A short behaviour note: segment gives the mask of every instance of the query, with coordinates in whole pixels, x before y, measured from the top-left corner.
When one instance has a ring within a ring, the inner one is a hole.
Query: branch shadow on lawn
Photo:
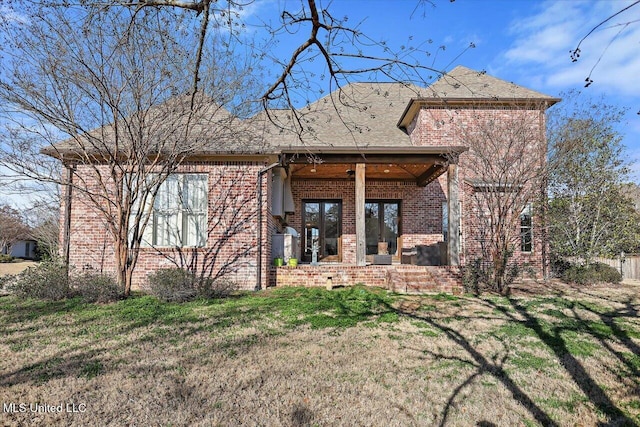
[[[320,289],[301,289],[293,288],[247,298],[232,297],[221,300],[203,300],[190,303],[165,303],[148,296],[134,297],[112,304],[85,304],[77,300],[55,301],[23,301],[7,310],[1,318],[4,343],[15,351],[28,351],[32,343],[40,344],[49,332],[41,330],[39,324],[44,320],[46,327],[61,328],[69,333],[69,337],[59,336],[51,339],[60,340],[67,338],[74,343],[72,348],[62,347],[58,341],[55,350],[29,364],[21,364],[8,371],[0,372],[0,386],[12,386],[18,384],[42,384],[53,379],[65,377],[93,377],[117,369],[118,361],[109,359],[108,355],[117,354],[147,342],[171,346],[170,341],[187,342],[189,338],[201,334],[216,334],[232,326],[247,327],[258,321],[261,328],[267,319],[275,323],[275,331],[266,327],[248,336],[220,338],[215,348],[208,347],[205,351],[231,356],[262,341],[259,337],[284,332],[296,327],[306,325],[313,329],[352,327],[375,318],[384,323],[386,315],[395,315],[395,311],[387,306],[383,292],[372,292],[357,288],[346,288],[338,292],[328,293]],[[182,355],[183,361],[197,361],[200,356],[196,353]]]
[[[45,316],[63,313],[61,321],[69,331],[81,332],[83,327],[95,327],[77,341],[83,346],[72,352],[62,347],[28,365],[22,364],[0,375],[0,387],[18,384],[41,384],[55,378],[70,376],[92,378],[118,368],[117,362],[106,357],[147,341],[169,346],[172,338],[187,342],[190,337],[203,333],[208,337],[230,326],[243,326],[276,322],[276,333],[284,333],[303,324],[311,328],[348,328],[364,322],[379,321],[399,316],[418,321],[443,334],[469,357],[461,357],[455,354],[439,354],[428,349],[415,349],[438,359],[453,360],[471,367],[475,370],[451,391],[438,417],[440,426],[446,425],[461,393],[485,373],[495,378],[540,426],[558,426],[560,422],[556,420],[517,383],[505,367],[509,356],[490,357],[471,341],[460,327],[448,325],[447,318],[434,317],[435,303],[454,306],[455,302],[441,300],[432,296],[419,297],[419,305],[403,304],[405,297],[386,298],[385,291],[360,288],[353,288],[336,291],[292,289],[218,302],[202,302],[189,305],[162,303],[147,297],[122,301],[114,305],[99,306],[83,311],[71,303],[43,304],[38,313],[30,313],[27,304],[4,318],[8,323],[1,328],[8,338],[26,335],[25,339],[38,342],[39,332],[32,322],[49,321]],[[460,313],[454,318],[462,320],[498,320],[517,325],[539,340],[597,411],[608,418],[598,425],[637,425],[636,421],[628,417],[591,375],[572,351],[572,344],[565,334],[578,332],[591,337],[623,366],[617,379],[631,383],[633,395],[639,395],[640,347],[632,338],[639,338],[637,329],[630,330],[620,321],[638,321],[638,304],[631,299],[610,302],[620,305],[616,309],[609,304],[605,307],[556,294],[552,297],[531,296],[526,299],[481,297],[468,299],[493,311],[494,316],[486,316],[481,313]],[[260,336],[265,337],[271,332],[258,330],[256,335],[232,337],[232,342],[219,341],[214,348],[193,349],[177,362],[189,364],[191,360],[202,360],[205,355],[219,354],[264,343]],[[308,406],[300,405],[293,408],[290,423],[303,426],[314,414]],[[171,366],[160,367],[143,364],[134,369],[154,369],[154,375],[170,374]],[[123,336],[121,340],[104,340],[110,334]],[[538,310],[547,301],[555,310]],[[477,421],[478,426],[492,426],[488,420]]]
[[[412,319],[424,322],[431,327],[443,333],[451,340],[464,350],[473,360],[476,371],[454,390],[448,399],[446,404],[442,411],[439,426],[446,426],[448,415],[458,394],[466,387],[470,385],[476,378],[486,373],[490,374],[503,384],[511,393],[514,399],[522,404],[536,421],[545,426],[558,426],[558,424],[521,389],[508,374],[503,365],[505,359],[498,362],[491,362],[464,337],[461,333],[445,324],[427,316],[419,315],[413,311],[405,310],[399,308],[397,313]],[[434,355],[441,358],[447,358],[447,356],[441,355]],[[468,360],[458,359],[469,365]],[[481,421],[479,425],[489,425],[491,424],[481,424],[487,421]]]
[[[557,361],[596,409],[607,417],[607,421],[598,423],[599,426],[634,426],[638,423],[627,416],[614,402],[572,353],[570,344],[563,334],[581,332],[594,338],[604,350],[615,357],[624,367],[624,372],[616,374],[619,381],[632,382],[632,395],[640,396],[640,347],[631,338],[628,331],[617,324],[616,319],[637,319],[638,307],[630,298],[623,302],[624,307],[619,309],[604,309],[596,305],[570,299],[564,300],[564,307],[571,311],[571,316],[552,310],[546,314],[558,316],[558,323],[546,321],[537,313],[529,308],[525,300],[508,297],[504,306],[489,298],[478,298],[477,301],[502,314],[506,320],[522,326],[530,331],[550,350]],[[423,315],[419,315],[413,310],[404,310],[400,307],[399,313],[410,318],[419,320],[443,333],[465,351],[473,360],[476,371],[453,391],[442,411],[440,426],[445,425],[451,408],[457,396],[478,377],[485,373],[489,373],[503,384],[511,393],[514,399],[521,403],[540,424],[546,426],[554,426],[559,425],[513,381],[503,367],[506,357],[499,361],[490,361],[459,332],[440,321]],[[609,341],[614,340],[628,350],[627,354],[615,349]],[[581,315],[578,308],[600,321],[594,321]],[[556,301],[563,296],[558,295],[549,300]],[[448,358],[444,355],[433,354],[437,358]],[[538,296],[537,301],[544,301],[543,296]]]

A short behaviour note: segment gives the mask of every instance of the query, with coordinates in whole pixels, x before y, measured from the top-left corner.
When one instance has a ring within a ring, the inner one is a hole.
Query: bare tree
[[[241,10],[253,1],[233,0],[221,3],[211,0],[138,0],[109,2],[92,1],[56,3],[26,2],[21,14],[4,15],[0,25],[4,71],[0,72],[0,120],[3,125],[0,137],[0,165],[21,176],[62,185],[62,204],[68,207],[70,198],[78,198],[103,218],[114,247],[118,280],[128,295],[144,231],[151,215],[147,206],[153,206],[158,188],[188,157],[202,151],[226,151],[256,140],[238,117],[250,117],[254,106],[291,108],[292,129],[299,134],[306,124],[300,119],[302,112],[294,108],[295,93],[306,98],[314,79],[306,73],[305,65],[319,58],[325,65],[326,74],[318,76],[332,90],[348,82],[353,75],[409,83],[427,82],[440,74],[433,64],[424,65],[426,40],[394,49],[360,31],[358,24],[347,25],[347,18],[337,19],[315,0],[301,1],[299,9],[283,9],[278,24],[263,24],[272,39],[289,32],[308,31],[308,36],[287,59],[271,58],[268,49],[256,49],[255,40],[244,36]],[[259,92],[251,93],[259,62],[269,59],[282,67],[277,77]],[[38,150],[62,160],[65,168],[63,175],[49,174]],[[338,97],[331,101],[350,108],[367,108]],[[61,231],[69,243],[69,223]],[[246,104],[241,100],[251,99],[262,103]],[[61,250],[68,253],[67,244]]]
[[[536,245],[535,241],[526,241],[532,236],[521,234],[523,216],[529,222],[532,213],[540,220],[543,212],[532,211],[541,207],[540,201],[543,194],[546,160],[544,113],[546,103],[532,101],[523,103],[506,104],[495,108],[475,108],[468,110],[459,110],[453,120],[461,139],[470,150],[459,158],[464,174],[466,210],[472,212],[471,218],[476,218],[467,226],[466,247],[467,258],[466,263],[476,269],[476,282],[497,292],[506,292],[518,265],[524,261],[513,256],[522,249],[521,245]],[[539,243],[534,250],[543,251]]]
[[[25,223],[23,216],[15,209],[7,205],[2,205],[0,208],[0,253],[9,254],[10,256],[14,244],[19,240],[27,237],[29,233],[29,228]]]
[[[255,240],[255,226],[259,207],[257,203],[250,203],[256,196],[245,183],[256,180],[255,174],[249,173],[241,164],[209,173],[209,191],[215,191],[216,197],[208,201],[207,220],[203,224],[206,228],[204,235],[208,236],[208,241],[200,247],[185,248],[178,245],[169,250],[156,247],[157,254],[166,258],[174,265],[189,272],[200,285],[209,280],[216,286],[216,282],[227,283],[243,280],[242,270],[248,267],[248,258],[255,253],[257,246]],[[181,240],[180,230],[176,230],[176,240]],[[155,246],[150,241],[150,246]]]
[[[32,238],[36,240],[37,244],[36,248],[38,257],[54,261],[58,261],[60,256],[60,248],[59,244],[61,219],[60,214],[60,200],[58,197],[55,204],[43,199],[38,200],[31,204],[28,209],[28,217],[32,227],[30,234]]]
[[[152,205],[159,186],[189,156],[208,150],[237,149],[252,138],[237,118],[238,114],[248,114],[238,94],[249,92],[251,87],[245,71],[252,67],[230,54],[228,44],[220,43],[212,33],[196,58],[191,52],[189,23],[169,13],[152,9],[107,8],[99,13],[90,7],[63,8],[41,6],[25,21],[3,23],[2,31],[5,70],[0,77],[0,118],[5,124],[0,135],[0,163],[14,174],[63,185],[62,200],[72,197],[87,207],[88,213],[102,218],[113,244],[117,277],[125,294],[129,294],[143,233],[150,217],[150,210],[138,208]],[[40,150],[63,161],[65,172],[61,175],[45,174]],[[195,68],[207,71],[199,77],[198,91],[194,93],[191,79]],[[69,228],[64,233],[68,242]]]

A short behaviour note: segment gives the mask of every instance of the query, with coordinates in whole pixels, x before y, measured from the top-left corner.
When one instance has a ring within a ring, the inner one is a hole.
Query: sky
[[[446,71],[462,65],[555,97],[571,89],[580,90],[595,100],[602,96],[605,103],[628,109],[624,122],[618,128],[627,149],[628,160],[638,162],[632,167],[634,180],[640,183],[640,4],[613,18],[594,31],[581,45],[581,55],[577,62],[572,62],[570,52],[576,48],[581,39],[605,19],[634,2],[629,0],[544,0],[434,0],[430,1],[410,0],[317,0],[319,7],[327,7],[335,17],[349,16],[348,25],[359,24],[359,29],[376,41],[384,41],[393,49],[408,43],[428,47],[433,55],[424,58],[424,64]],[[253,15],[266,22],[277,18],[277,11],[298,8],[301,0],[261,0],[244,12]],[[276,51],[284,58],[309,35],[304,32],[283,38]],[[585,78],[590,75],[593,83],[585,89]],[[446,46],[444,52],[438,46]]]
[[[595,99],[602,96],[605,103],[629,109],[618,129],[627,148],[627,160],[637,162],[632,168],[634,181],[640,182],[640,4],[615,17],[590,34],[581,45],[581,57],[573,63],[569,54],[591,30],[608,17],[629,5],[636,0],[456,0],[452,2],[448,0],[316,0],[319,8],[326,8],[336,17],[348,17],[348,25],[357,27],[375,42],[384,41],[391,49],[412,45],[427,49],[433,54],[421,57],[424,65],[446,71],[462,65],[555,97],[571,89],[581,90]],[[261,37],[265,22],[276,25],[282,10],[297,11],[304,0],[256,0],[241,11],[242,18],[249,24],[244,30],[247,37]],[[271,56],[285,60],[308,36],[308,30],[279,36],[277,44],[270,47]],[[313,89],[306,97],[312,101],[327,93]],[[585,89],[585,78],[590,75],[593,83]],[[0,13],[8,13],[8,9],[0,1]],[[273,66],[270,71],[274,76],[279,69]],[[306,63],[310,71],[314,64]],[[312,80],[319,76],[307,75]]]

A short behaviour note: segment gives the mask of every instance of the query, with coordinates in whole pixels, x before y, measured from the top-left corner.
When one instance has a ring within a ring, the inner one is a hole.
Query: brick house
[[[481,255],[482,238],[478,219],[488,215],[471,203],[475,195],[492,188],[522,184],[489,182],[475,169],[478,147],[470,147],[469,141],[483,133],[473,126],[480,119],[494,125],[517,115],[528,118],[524,126],[533,136],[525,154],[511,163],[541,164],[546,160],[545,110],[559,100],[464,67],[457,67],[427,88],[391,83],[353,83],[299,110],[296,118],[288,111],[269,110],[249,119],[253,129],[259,129],[261,141],[252,148],[212,150],[184,160],[159,191],[153,207],[153,219],[148,223],[133,281],[135,286],[143,286],[150,270],[177,265],[176,258],[203,266],[252,290],[274,285],[326,286],[362,283],[404,290],[456,290],[460,283],[459,267]],[[108,272],[114,269],[113,251],[99,213],[76,193],[66,193],[63,208],[67,232],[61,237],[71,265]],[[542,272],[545,243],[537,213],[525,202],[517,224],[514,258]],[[92,185],[85,165],[64,163],[68,174],[82,178],[84,185]],[[274,266],[275,257],[298,258],[298,267]],[[47,152],[64,160],[64,149]],[[298,123],[304,123],[305,132],[292,132]],[[539,182],[528,182],[522,185],[541,187]]]

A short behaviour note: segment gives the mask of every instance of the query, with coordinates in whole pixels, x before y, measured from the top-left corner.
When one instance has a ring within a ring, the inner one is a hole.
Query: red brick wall
[[[418,187],[415,182],[407,181],[391,181],[365,180],[365,199],[388,199],[401,201],[401,225],[402,247],[411,248],[419,244],[431,244],[443,240],[442,229],[442,202],[446,200],[446,173],[425,187]],[[294,179],[291,184],[295,207],[295,214],[288,216],[288,223],[300,233],[303,233],[302,220],[302,201],[310,199],[318,200],[327,199],[336,199],[342,201],[342,262],[349,264],[355,264],[355,180],[310,180]]]
[[[474,156],[473,149],[474,143],[470,144],[468,138],[476,132],[475,127],[488,120],[499,120],[521,128],[531,136],[531,143],[524,147],[525,154],[514,162],[522,161],[534,165],[545,161],[546,143],[544,139],[545,114],[533,104],[524,107],[506,108],[478,108],[473,106],[462,108],[422,108],[408,129],[412,145],[421,146],[472,146],[472,150],[463,153],[459,160],[460,199],[462,203],[462,263],[481,257],[478,209],[474,207],[473,188],[465,182],[478,178],[475,167],[478,163]],[[515,249],[513,260],[519,263],[530,263],[534,268],[539,276],[542,271],[542,255],[543,241],[540,227],[542,220],[538,211],[534,208],[533,224],[533,251],[529,253],[520,252],[519,233],[519,223],[514,225],[514,243]],[[532,183],[533,187],[540,186],[540,183]],[[537,195],[543,190],[536,190]]]
[[[196,254],[196,264],[199,268],[208,263],[212,264],[211,271],[215,274],[221,270],[225,277],[238,283],[242,288],[255,289],[257,277],[257,173],[265,165],[258,162],[193,162],[181,166],[176,173],[208,173],[209,231],[206,248],[184,249],[182,257],[172,248],[142,248],[133,278],[133,288],[142,288],[145,284],[148,273],[159,268],[165,268],[181,264],[181,260],[193,261]],[[106,206],[106,202],[96,202],[85,193],[74,188],[71,213],[70,264],[78,270],[89,269],[113,274],[115,270],[113,240],[107,226],[107,217],[96,205]],[[95,168],[79,164],[74,179],[76,184],[81,183],[88,188],[100,188],[98,172],[106,176],[106,167]],[[268,244],[270,239],[272,223],[269,219],[269,178],[268,173],[263,179],[263,236]],[[269,271],[270,243],[263,252],[263,284],[267,283]],[[107,187],[112,184],[107,180]]]

